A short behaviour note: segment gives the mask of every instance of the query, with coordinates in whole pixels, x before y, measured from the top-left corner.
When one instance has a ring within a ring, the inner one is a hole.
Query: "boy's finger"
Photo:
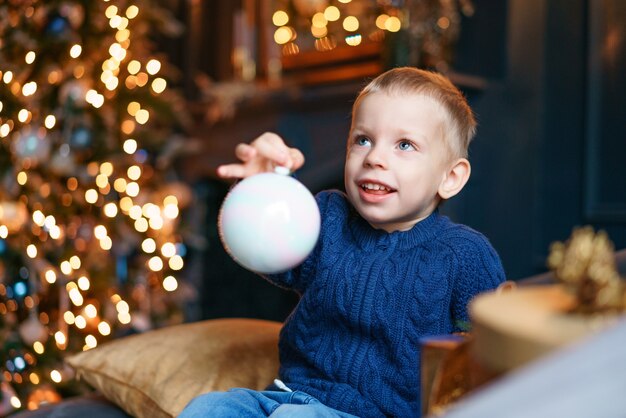
[[[217,168],[217,173],[219,177],[224,178],[243,178],[247,176],[247,170],[245,166],[241,164],[228,164],[226,165],[222,165]]]
[[[274,137],[268,137],[267,140],[261,140],[255,143],[258,154],[259,154],[268,159],[279,165],[286,165],[289,161],[289,149],[278,136],[278,141],[271,138]]]
[[[235,150],[235,154],[237,158],[244,162],[249,161],[256,156],[257,152],[255,148],[245,143],[241,143],[236,146]]]

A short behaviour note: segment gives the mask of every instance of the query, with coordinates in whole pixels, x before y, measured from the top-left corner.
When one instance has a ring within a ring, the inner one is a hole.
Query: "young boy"
[[[496,288],[505,278],[499,257],[484,236],[468,227],[456,224],[438,213],[438,204],[460,193],[471,174],[466,150],[475,132],[475,119],[462,94],[444,76],[413,68],[397,68],[380,75],[364,88],[354,103],[345,167],[345,195],[337,191],[320,192],[316,197],[322,217],[320,238],[312,254],[299,267],[283,274],[265,277],[275,284],[293,289],[301,295],[300,302],[286,321],[280,335],[280,380],[263,392],[240,389],[202,395],[191,402],[183,412],[182,417],[225,416],[407,417],[420,415],[420,385],[419,350],[421,337],[458,331],[461,323],[468,321],[467,304],[478,293]],[[219,167],[218,174],[225,178],[243,178],[281,165],[297,170],[305,161],[299,150],[290,148],[275,134],[266,133],[251,143],[237,145],[236,155],[243,162]]]

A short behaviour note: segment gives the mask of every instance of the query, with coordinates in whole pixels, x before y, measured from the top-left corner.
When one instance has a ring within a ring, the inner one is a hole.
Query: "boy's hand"
[[[281,137],[273,133],[267,133],[263,134],[254,140],[249,144],[239,143],[235,150],[236,157],[242,162],[240,163],[222,165],[217,168],[217,173],[219,177],[226,178],[244,178],[256,174],[267,172],[273,172],[276,166],[282,166],[287,167],[290,171],[294,171],[301,167],[304,163],[304,156],[297,148],[289,148],[284,142]]]

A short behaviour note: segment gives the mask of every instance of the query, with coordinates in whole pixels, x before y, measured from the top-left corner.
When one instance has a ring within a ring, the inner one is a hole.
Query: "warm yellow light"
[[[385,27],[388,31],[393,32],[398,32],[401,28],[401,22],[399,18],[395,16],[390,16],[385,22]]]
[[[384,30],[386,29],[385,24],[386,20],[390,17],[386,14],[380,14],[376,19],[375,23],[378,28],[382,30]]]
[[[320,27],[311,26],[311,32],[314,37],[318,38],[322,38],[328,35],[328,30],[326,26]]]
[[[157,74],[160,70],[161,68],[161,64],[158,60],[154,59],[150,59],[146,65],[146,70],[148,74],[153,75]]]
[[[81,276],[78,280],[77,283],[79,288],[84,291],[88,290],[90,287],[90,283],[89,279],[85,276]]]
[[[94,348],[97,346],[97,342],[96,337],[90,334],[85,337],[85,345],[90,349]]]
[[[163,92],[166,88],[167,87],[167,83],[165,79],[159,77],[159,78],[154,79],[151,85],[152,90],[157,94],[159,94]]]
[[[104,162],[100,165],[99,169],[100,173],[106,176],[111,176],[113,173],[114,168],[112,163],[110,162]]]
[[[57,331],[54,335],[55,340],[57,344],[57,345],[62,346],[67,342],[67,339],[64,333],[60,331]]]
[[[275,32],[274,33],[274,39],[276,43],[280,45],[285,44],[291,40],[293,36],[293,33],[291,28],[284,26],[277,28]]]
[[[142,243],[142,248],[144,252],[148,254],[153,253],[156,249],[156,242],[151,238],[146,238]]]
[[[339,0],[340,3],[344,3],[346,4],[350,2],[352,0]]]
[[[75,321],[75,317],[73,313],[70,311],[66,311],[63,316],[65,322],[69,325],[73,325]]]
[[[347,16],[343,21],[342,25],[345,30],[351,32],[357,31],[359,27],[359,20],[354,16]]]
[[[25,56],[25,61],[27,64],[31,64],[35,61],[36,55],[37,54],[33,51],[29,51]]]
[[[118,321],[123,324],[129,324],[131,321],[131,316],[130,314],[126,312],[127,313],[119,313],[118,316]]]
[[[6,137],[10,133],[11,127],[8,123],[5,123],[0,126],[0,137],[2,138]]]
[[[172,195],[169,195],[164,198],[163,203],[165,205],[178,205],[178,200],[176,196]]]
[[[16,409],[17,409],[21,408],[22,404],[18,397],[17,396],[13,396],[15,395],[11,396],[9,401],[12,407]]]
[[[137,6],[133,5],[132,5],[127,8],[126,13],[125,13],[128,19],[132,19],[136,17],[138,14],[139,10]]]
[[[126,213],[132,208],[134,204],[131,198],[127,196],[126,196],[122,198],[121,197],[119,204],[121,210]],[[124,184],[124,190],[125,188],[125,182]]]
[[[95,182],[98,187],[102,189],[107,187],[108,183],[108,178],[107,176],[103,174],[98,174],[100,175],[96,176]]]
[[[103,209],[106,217],[112,218],[116,216],[118,212],[117,206],[114,202],[110,202],[105,205]]]
[[[128,211],[128,213],[130,218],[135,220],[139,219],[142,215],[142,207],[138,205],[133,205]]]
[[[149,259],[148,263],[148,267],[153,271],[158,272],[156,271],[161,271],[163,268],[163,260],[158,256],[154,256]]]
[[[345,38],[346,44],[350,45],[351,46],[356,46],[360,44],[362,40],[362,39],[361,35],[357,34],[356,35],[352,35],[348,36]]]
[[[134,224],[135,229],[139,232],[146,232],[148,229],[148,221],[144,218],[140,218],[136,220]]]
[[[123,133],[128,135],[132,133],[135,129],[135,122],[129,119],[122,122],[121,129]]]
[[[61,272],[66,275],[67,275],[71,274],[72,270],[72,268],[70,262],[66,260],[64,260],[60,265]]]
[[[166,218],[171,219],[175,219],[179,214],[179,210],[177,205],[173,204],[169,204],[165,206],[163,211]]]
[[[42,354],[45,352],[45,348],[41,341],[37,341],[33,343],[33,347],[34,351],[38,354]]]
[[[169,259],[168,264],[171,269],[175,271],[180,270],[184,267],[184,262],[181,256],[179,255],[175,255]]]
[[[106,17],[110,19],[118,13],[118,9],[117,6],[113,5],[110,5],[105,11],[105,13]]]
[[[77,328],[82,329],[86,328],[87,324],[87,322],[85,318],[81,315],[77,315],[75,318],[75,325]]]
[[[107,236],[108,237],[105,237],[99,242],[102,249],[106,251],[110,250],[112,247],[112,242],[111,238]]]
[[[72,58],[76,58],[80,56],[82,52],[82,48],[81,45],[77,44],[76,44],[72,46],[70,50],[70,55]]]
[[[75,306],[81,306],[84,302],[83,296],[77,288],[70,288],[68,292],[68,297],[69,295],[70,299]]]
[[[124,151],[128,154],[133,154],[137,149],[137,144],[136,140],[132,139],[128,139],[124,142],[123,147]]]
[[[127,107],[127,111],[131,116],[135,116],[135,115],[141,108],[140,104],[138,102],[134,101],[133,101],[129,103]]]
[[[20,171],[17,175],[17,180],[18,184],[23,185],[27,183],[28,177],[27,173],[23,171]],[[41,212],[37,210],[35,213],[41,213]],[[43,220],[42,223],[40,226],[43,225]]]
[[[337,21],[340,17],[340,10],[335,6],[329,6],[325,9],[324,14],[325,18],[329,21]]]
[[[119,178],[115,180],[113,186],[116,191],[120,193],[125,192],[127,182],[126,181],[124,178]]]
[[[149,119],[149,114],[148,110],[144,109],[141,109],[136,113],[135,118],[137,122],[138,123],[142,125],[146,123]]]
[[[22,93],[25,97],[33,95],[36,92],[37,88],[37,83],[33,81],[26,83],[22,88]]]
[[[8,237],[8,227],[5,225],[0,225],[0,238],[5,239]]]
[[[138,180],[141,176],[141,168],[136,165],[132,165],[134,166],[130,166],[127,170],[127,175],[129,179],[134,180]]]
[[[54,115],[47,115],[44,121],[45,128],[51,129],[55,126],[56,122],[56,119]]]
[[[107,322],[103,321],[101,321],[98,325],[98,331],[99,331],[101,335],[106,336],[110,335],[111,331],[111,327],[110,326]]]
[[[96,307],[92,304],[89,304],[85,306],[84,310],[85,314],[87,317],[92,319],[96,317],[97,315],[97,311]]]
[[[127,68],[129,74],[133,75],[137,74],[140,70],[141,68],[141,64],[139,61],[135,60],[131,60],[128,65]]]
[[[176,279],[172,276],[168,276],[166,277],[165,277],[162,283],[164,289],[167,291],[171,292],[177,289],[178,285],[178,283]]]
[[[29,111],[25,109],[21,109],[18,113],[18,120],[23,123],[27,121],[29,119],[30,113]]]
[[[30,244],[27,246],[27,250],[26,250],[28,257],[33,258],[35,258],[37,255],[38,251],[36,246],[32,244]]]
[[[149,223],[150,228],[154,229],[155,230],[159,230],[163,228],[164,222],[161,216],[156,216],[158,217],[154,217],[150,218]]]
[[[176,253],[176,248],[175,244],[169,242],[162,245],[161,250],[162,255],[168,258],[173,257]]]
[[[126,194],[132,197],[136,197],[139,193],[139,189],[140,191],[139,185],[135,182],[129,182],[127,185],[126,190]]]
[[[98,199],[98,194],[96,190],[94,189],[88,189],[85,193],[85,199],[88,203],[95,204]]]
[[[97,239],[101,239],[108,235],[106,227],[103,225],[97,225],[94,229],[94,235]]]
[[[314,14],[312,18],[312,26],[314,27],[321,28],[325,27],[328,23],[328,22],[324,14],[325,13],[317,12],[319,13]]]
[[[119,313],[128,313],[130,308],[127,302],[123,300],[121,300],[116,303],[116,309],[118,312]]]
[[[55,225],[54,224],[51,228],[50,226],[49,233],[50,237],[54,239],[59,239],[61,235],[61,230],[59,226]]]
[[[272,17],[272,21],[275,26],[283,26],[287,24],[289,20],[289,16],[288,15],[285,11],[281,10],[276,10],[278,11],[275,11]]]
[[[127,29],[121,29],[116,33],[115,38],[117,42],[122,43],[128,40],[130,36],[130,31]]]
[[[48,269],[44,274],[46,281],[51,284],[55,283],[57,279],[56,273],[52,269]]]
[[[36,372],[31,372],[29,375],[29,380],[30,380],[32,384],[37,385],[40,383],[40,379]]]
[[[9,84],[13,79],[13,75],[12,71],[6,71],[3,76],[2,79],[5,84]]]
[[[61,373],[57,370],[54,370],[50,372],[50,377],[52,381],[56,383],[60,383],[62,381],[62,377]]]
[[[79,269],[81,266],[81,261],[79,257],[75,255],[71,257],[70,257],[69,261],[71,265],[71,267],[75,270]]]

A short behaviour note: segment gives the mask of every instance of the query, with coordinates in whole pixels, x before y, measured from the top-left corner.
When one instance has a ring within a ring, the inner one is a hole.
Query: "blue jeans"
[[[300,391],[289,392],[285,391],[258,391],[241,388],[235,388],[225,392],[210,392],[194,398],[185,408],[178,418],[202,418],[206,417],[229,418],[261,417],[282,418],[292,417],[303,418],[357,418],[353,415],[339,411],[326,406],[312,396]]]

